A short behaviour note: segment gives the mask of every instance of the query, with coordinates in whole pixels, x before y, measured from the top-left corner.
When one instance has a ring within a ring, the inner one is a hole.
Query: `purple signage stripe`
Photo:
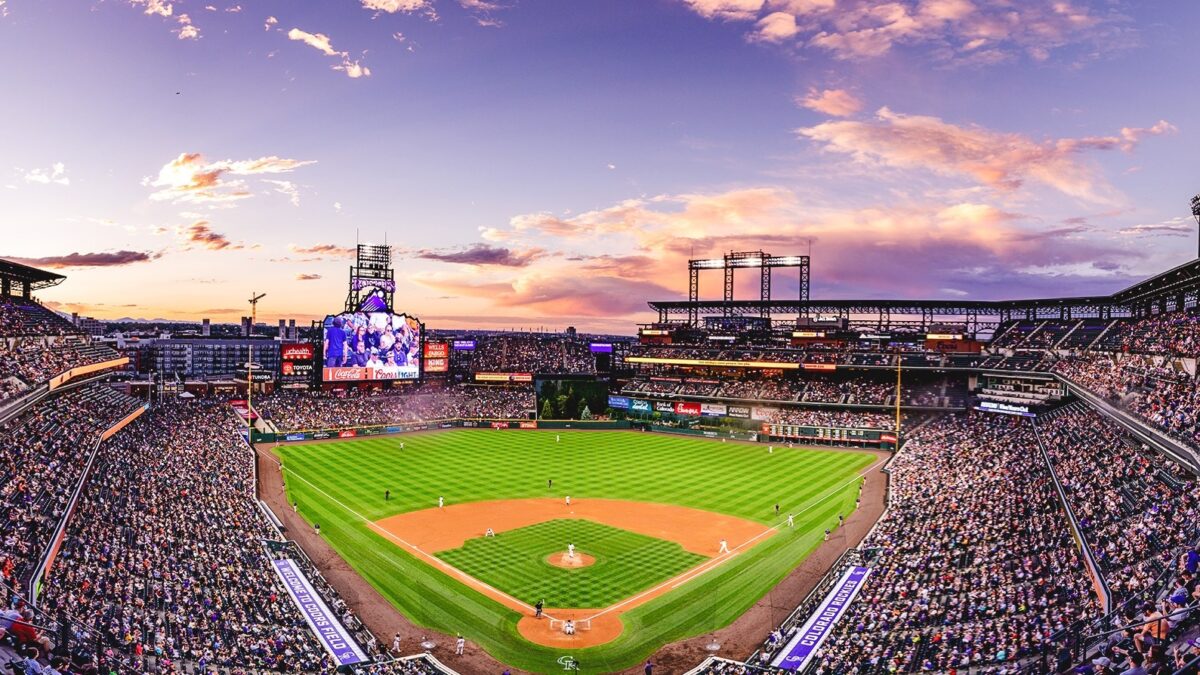
[[[851,567],[841,578],[832,590],[828,593],[819,606],[776,659],[772,665],[785,670],[796,671],[802,669],[806,666],[859,591],[869,573],[869,569],[864,567]]]
[[[349,634],[338,618],[334,616],[325,603],[314,590],[307,579],[291,559],[273,560],[274,567],[284,584],[288,592],[301,611],[310,627],[339,665],[350,665],[370,661]]]

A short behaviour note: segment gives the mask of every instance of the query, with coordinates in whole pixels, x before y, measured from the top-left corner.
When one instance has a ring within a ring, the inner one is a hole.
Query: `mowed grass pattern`
[[[544,597],[548,607],[569,608],[599,608],[607,606],[672,577],[706,560],[705,556],[686,551],[678,544],[582,519],[559,519],[501,533],[494,538],[482,537],[467,541],[463,547],[438,553],[439,558],[470,575],[531,604]],[[545,561],[546,557],[565,552],[567,543],[574,543],[579,551],[595,556],[596,562],[588,567],[569,569],[553,566]]]
[[[732,622],[779,582],[821,543],[824,528],[835,528],[838,515],[853,511],[859,473],[874,461],[868,453],[777,448],[770,455],[762,444],[724,443],[708,439],[625,431],[563,431],[559,443],[553,430],[460,430],[279,447],[289,494],[308,523],[320,523],[322,535],[356,570],[414,623],[450,633],[460,631],[505,663],[534,672],[557,672],[559,651],[528,644],[515,631],[520,615],[416,558],[368,523],[402,512],[436,507],[438,494],[446,497],[447,503],[530,497],[614,498],[670,503],[724,513],[772,525],[781,525],[790,511],[796,514],[796,528],[777,535],[667,594],[622,615],[626,631],[612,644],[577,651],[587,673],[613,672],[633,665],[663,644],[713,630]],[[781,516],[774,516],[773,504],[781,505]],[[384,502],[384,490],[391,490],[392,500]],[[546,479],[554,478],[554,489],[547,489]]]

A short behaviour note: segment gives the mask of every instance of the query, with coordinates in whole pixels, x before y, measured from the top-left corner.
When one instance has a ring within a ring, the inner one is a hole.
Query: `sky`
[[[259,320],[313,319],[342,308],[354,244],[388,242],[396,248],[397,307],[436,328],[546,328],[626,333],[653,317],[645,302],[686,296],[686,260],[740,249],[812,256],[812,298],[996,299],[1106,294],[1195,257],[1197,234],[1188,201],[1199,189],[1198,60],[1193,37],[1200,6],[1195,0],[334,0],[301,3],[287,0],[0,0],[0,256],[62,272],[68,280],[38,297],[55,307],[92,316],[237,321],[257,291]],[[780,298],[796,293],[796,277],[781,270],[774,283]],[[721,280],[702,276],[701,297],[720,297]],[[736,295],[754,298],[757,281],[745,274]]]

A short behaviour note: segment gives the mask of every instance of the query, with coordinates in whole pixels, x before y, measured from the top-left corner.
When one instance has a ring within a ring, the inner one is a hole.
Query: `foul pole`
[[[897,364],[896,371],[895,416],[895,424],[897,440],[897,445],[899,445],[899,440],[901,428],[901,395],[902,373],[902,356],[898,347],[896,353]]]

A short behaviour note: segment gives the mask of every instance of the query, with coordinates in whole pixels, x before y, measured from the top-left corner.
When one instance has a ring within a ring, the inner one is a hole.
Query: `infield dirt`
[[[604,609],[552,608],[545,610],[546,618],[534,618],[529,604],[461,573],[458,580],[526,615],[518,623],[518,630],[525,639],[544,646],[578,648],[596,646],[616,639],[623,630],[620,615],[723,563],[776,533],[776,529],[745,519],[676,505],[607,499],[575,499],[569,505],[563,500],[550,498],[471,502],[400,514],[377,521],[374,525],[387,533],[395,542],[425,554],[418,557],[432,565],[445,565],[429,554],[460,548],[467,540],[483,537],[489,528],[500,538],[506,532],[552,520],[583,519],[680,544],[685,550],[710,558],[686,572]],[[589,619],[590,628],[568,636],[560,630],[551,628],[549,619]],[[732,553],[719,554],[722,541],[726,542]]]

